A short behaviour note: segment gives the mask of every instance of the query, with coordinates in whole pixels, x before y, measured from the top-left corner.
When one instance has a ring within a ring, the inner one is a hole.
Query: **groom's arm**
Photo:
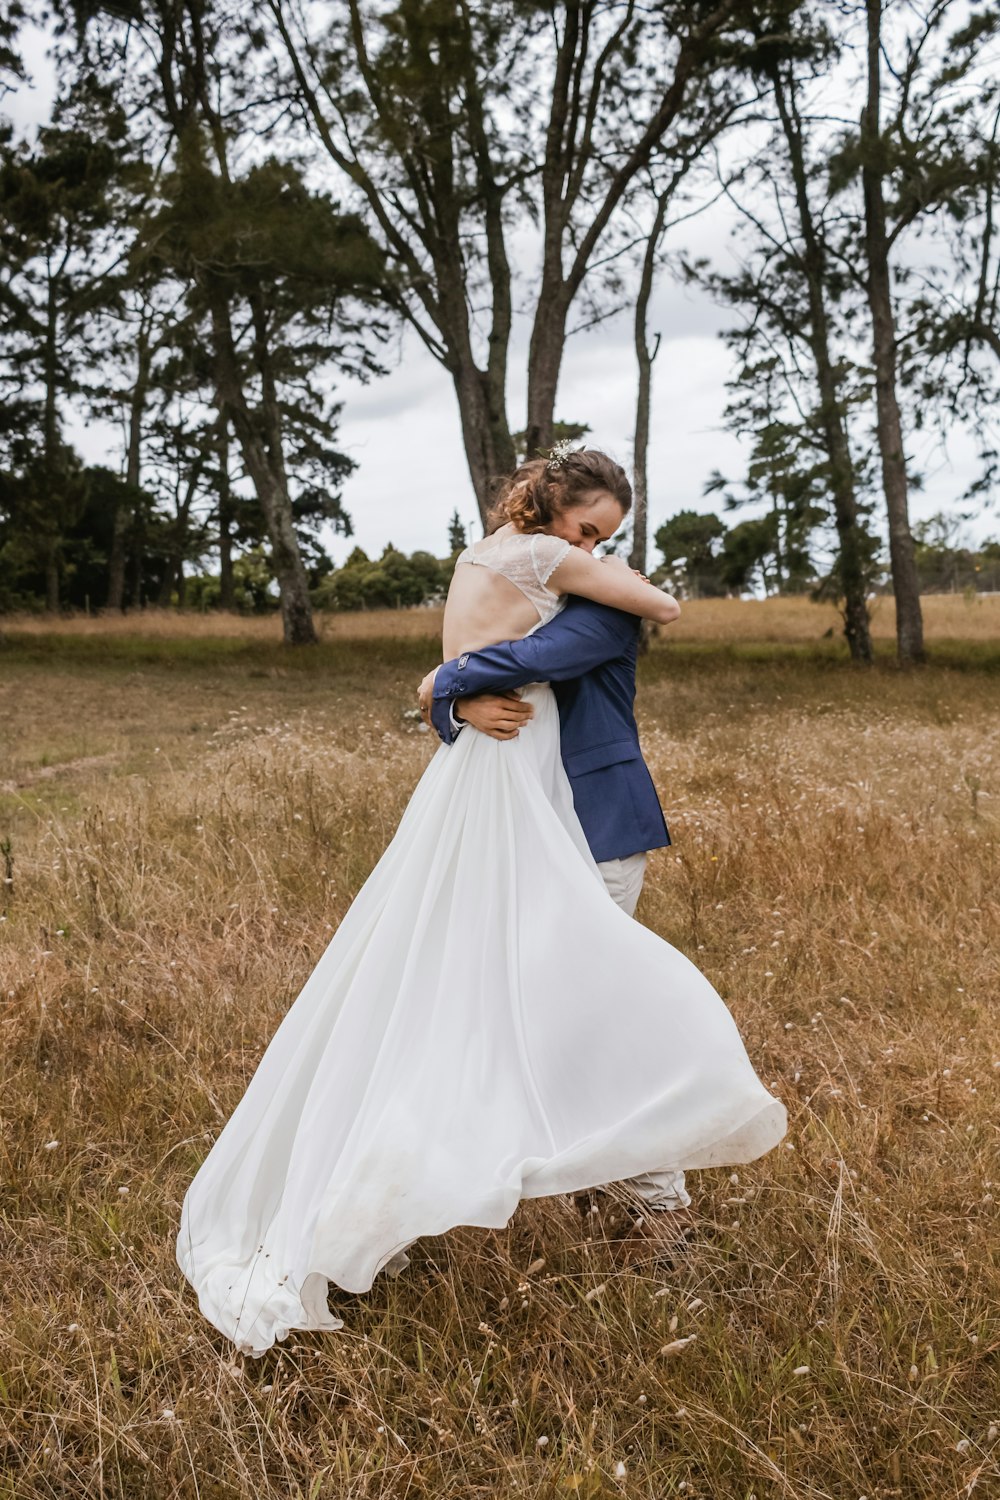
[[[439,666],[435,677],[431,713],[432,724],[446,745],[453,741],[456,731],[451,711],[455,700],[485,693],[502,693],[532,682],[560,681],[578,677],[621,655],[633,642],[639,621],[623,612],[587,601],[586,605],[568,607],[549,623],[523,639],[490,646]]]

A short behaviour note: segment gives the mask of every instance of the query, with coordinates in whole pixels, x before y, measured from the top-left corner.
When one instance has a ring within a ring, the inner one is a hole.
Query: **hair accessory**
[[[572,439],[564,438],[555,443],[551,449],[546,467],[550,471],[558,471],[563,465],[570,454],[574,451],[572,447]]]

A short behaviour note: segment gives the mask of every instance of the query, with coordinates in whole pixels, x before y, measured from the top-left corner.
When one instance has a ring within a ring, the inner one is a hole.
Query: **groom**
[[[499,739],[515,738],[534,711],[515,691],[531,682],[551,683],[560,715],[562,757],[583,831],[612,898],[631,916],[634,912],[644,880],[648,851],[671,843],[653,781],[642,755],[634,713],[637,653],[641,623],[639,617],[572,595],[559,614],[525,638],[483,648],[442,665],[420,684],[420,707],[446,745],[450,745],[466,725]],[[690,1204],[682,1172],[647,1173],[628,1182],[648,1208],[675,1210]]]

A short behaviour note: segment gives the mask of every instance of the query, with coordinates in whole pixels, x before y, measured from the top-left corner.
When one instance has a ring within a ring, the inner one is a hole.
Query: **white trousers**
[[[643,885],[647,862],[647,852],[639,852],[623,858],[600,862],[598,866],[612,899],[630,916],[634,914]],[[683,1171],[668,1171],[642,1174],[628,1180],[627,1184],[649,1209],[670,1211],[687,1207],[692,1200],[686,1190]]]

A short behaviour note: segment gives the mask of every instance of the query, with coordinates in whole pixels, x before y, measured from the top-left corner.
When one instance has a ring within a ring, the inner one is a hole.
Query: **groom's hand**
[[[432,727],[431,720],[431,711],[433,703],[433,692],[437,669],[437,666],[425,676],[418,688],[418,699],[421,716],[423,721],[428,727]]]
[[[455,717],[481,732],[496,739],[505,740],[517,737],[520,730],[533,716],[533,706],[529,703],[523,702],[514,690],[501,694],[484,694],[457,700],[455,704]]]

